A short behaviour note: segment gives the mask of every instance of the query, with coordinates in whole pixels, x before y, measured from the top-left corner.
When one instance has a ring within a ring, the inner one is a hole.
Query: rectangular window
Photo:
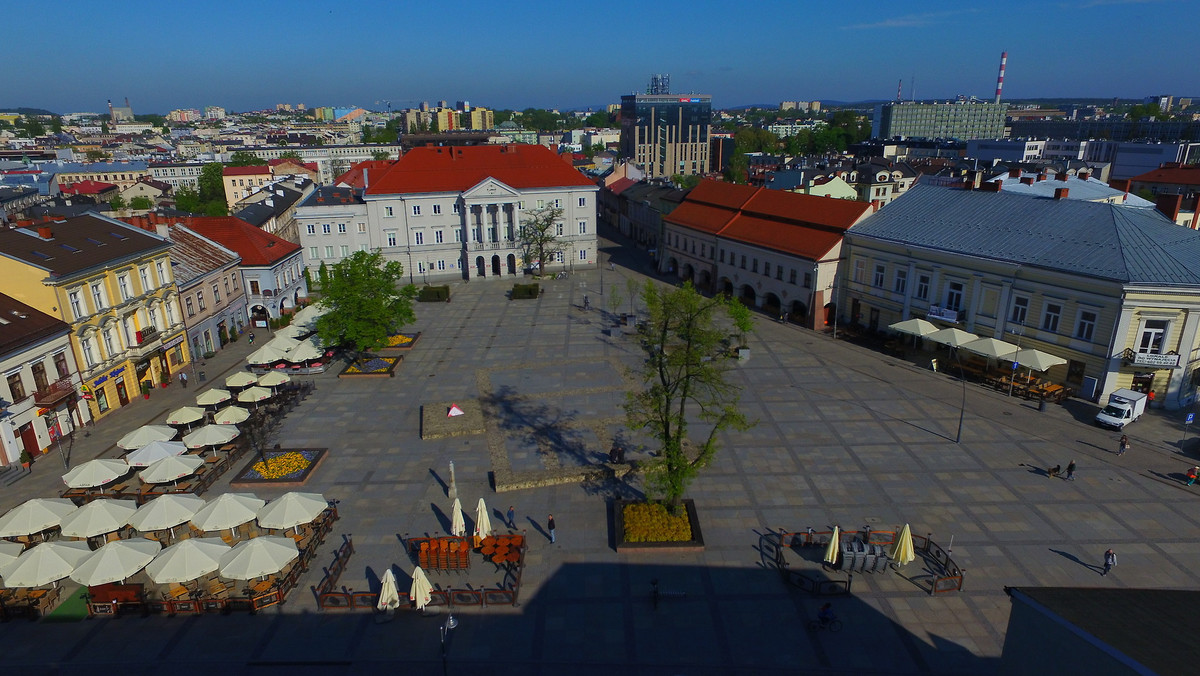
[[[456,228],[453,232],[454,232],[454,241],[459,244],[462,240],[462,231]]]
[[[885,279],[885,266],[881,264],[876,264],[874,269],[873,282],[873,286],[877,288],[883,288]]]
[[[340,256],[344,258],[349,256],[349,245],[340,245]]]
[[[861,259],[855,260],[852,282],[853,281],[856,283],[863,283],[865,279],[866,261]]]
[[[193,317],[195,314],[193,302],[191,298],[187,297],[185,300],[185,310],[188,317]]]
[[[578,234],[586,234],[587,230],[587,221],[579,221],[578,226]]]
[[[366,228],[366,223],[358,223],[357,226],[357,230],[359,234],[365,234],[367,229]]]
[[[585,207],[586,205],[586,198],[582,197],[578,198],[578,206],[581,207]]]
[[[440,272],[445,270],[445,262],[444,260],[441,260],[437,261],[437,268]]]
[[[444,240],[444,234],[442,230],[437,230],[434,232],[435,236],[435,242],[441,244]]]
[[[1042,325],[1042,330],[1056,333],[1058,330],[1059,322],[1062,311],[1062,305],[1053,303],[1046,303],[1043,314]]]
[[[68,294],[69,302],[73,315],[73,319],[80,319],[86,314],[83,310],[79,291],[70,291]]]
[[[322,225],[322,235],[331,235],[331,225],[327,223]]]
[[[1146,320],[1143,326],[1139,339],[1137,352],[1141,353],[1162,354],[1168,325],[1168,320]]]
[[[961,311],[963,302],[964,284],[957,282],[950,282],[947,287],[946,300],[945,307],[955,311]]]
[[[923,300],[928,300],[931,281],[930,275],[918,275],[918,281],[915,293],[916,298]]]
[[[765,261],[764,260],[763,269],[763,275],[769,278],[770,274],[770,263]]]
[[[86,365],[89,368],[94,367],[97,363],[93,342],[90,338],[85,338],[81,340],[81,344]]]
[[[31,369],[34,380],[35,390],[43,390],[48,388],[48,382],[47,375],[44,363],[38,362],[31,366]]]
[[[11,375],[7,376],[7,381],[11,396],[11,401],[15,403],[23,400],[26,396],[24,385],[19,372]]]
[[[456,202],[453,205],[452,209],[452,213],[455,214],[459,214],[460,212],[460,204]]]
[[[109,329],[105,329],[102,335],[106,351],[109,357],[113,356],[119,351],[113,338],[112,331]]]
[[[251,295],[261,295],[259,280],[249,280],[250,292]]]
[[[442,205],[436,204],[435,203],[432,207],[432,213],[435,215],[439,215],[442,213],[441,206]]]
[[[320,258],[319,253],[319,247],[314,246],[309,248],[309,259],[316,260]]]
[[[419,205],[413,205],[412,208],[412,215],[416,216],[420,216],[421,214],[421,206]]]
[[[229,277],[225,277],[223,281],[224,286],[226,295],[230,295],[231,293],[230,289],[231,289]]]
[[[555,261],[559,263],[564,263],[564,255],[562,251],[557,251],[559,252],[554,252]]]
[[[1095,327],[1097,320],[1097,313],[1090,311],[1082,311],[1079,316],[1076,331],[1076,338],[1083,340],[1090,341],[1093,339]]]
[[[719,262],[723,264],[724,262],[725,264],[725,253],[724,249],[720,249],[719,252]]]
[[[368,245],[364,243],[360,243],[358,246],[358,250],[364,252],[368,250]]]
[[[388,247],[395,247],[397,244],[397,233],[394,229],[389,231],[385,231],[385,239]]]
[[[1013,304],[1010,316],[1010,322],[1023,325],[1026,323],[1030,301],[1029,297],[1016,296],[1013,300]]]
[[[334,258],[334,250],[333,246],[325,246],[324,248],[325,258]]]
[[[894,286],[893,288],[895,293],[902,294],[906,293],[907,287],[907,269],[901,269],[896,270],[894,281]]]
[[[555,199],[554,202],[554,207],[557,208],[562,208],[562,200],[560,199]]]
[[[587,260],[587,256],[588,250],[586,249],[581,249],[579,252],[579,258],[582,262]]]
[[[783,269],[781,265],[777,265],[775,269],[775,276],[776,280],[782,281],[783,277]]]
[[[197,303],[199,311],[204,311],[206,308],[205,302],[203,296],[202,291],[197,291],[196,295]]]
[[[215,282],[212,286],[212,290],[214,299],[214,304],[219,304],[221,301],[221,295],[218,283],[217,285]]]
[[[389,206],[385,206],[387,207],[384,207],[385,217],[392,217],[394,216],[394,212],[393,207]]]
[[[306,227],[307,234],[310,235],[314,235],[315,233],[315,228],[316,228],[315,224],[308,224]]]
[[[143,293],[149,292],[152,288],[149,279],[149,269],[146,267],[139,267],[139,275],[142,287]]]
[[[60,379],[69,376],[69,369],[65,352],[61,352],[53,355],[53,360],[57,374]]]
[[[97,311],[103,310],[106,306],[102,285],[99,283],[95,283],[91,285],[91,288],[94,305]]]
[[[415,244],[419,245],[423,244],[423,232],[418,231],[414,233],[414,240]]]
[[[160,285],[165,285],[169,283],[168,277],[165,271],[165,266],[163,261],[156,262],[156,267],[158,279]]]
[[[752,266],[751,270],[754,274],[758,272],[758,262],[757,258],[753,258],[752,261]]]

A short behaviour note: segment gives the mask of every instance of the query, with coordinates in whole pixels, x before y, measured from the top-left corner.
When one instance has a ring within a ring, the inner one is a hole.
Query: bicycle
[[[823,630],[827,630],[832,633],[836,633],[842,630],[842,622],[834,617],[833,619],[825,620],[818,619],[810,621],[807,626],[809,633],[817,633]]]
[[[568,279],[568,274],[566,271],[562,271],[557,274],[555,278],[558,280]]]

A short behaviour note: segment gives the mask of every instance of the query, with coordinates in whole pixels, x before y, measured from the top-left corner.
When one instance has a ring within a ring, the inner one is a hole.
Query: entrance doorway
[[[516,263],[516,259],[514,254],[509,254],[507,257],[507,269],[509,275],[517,275]]]
[[[41,450],[37,441],[36,432],[31,421],[20,426],[20,435],[24,450],[34,456],[38,455]]]
[[[486,276],[486,264],[484,258],[481,256],[477,256],[475,264],[476,268],[476,274],[478,277],[482,277]]]
[[[499,255],[493,255],[491,259],[491,267],[493,276],[499,276],[501,273],[501,263]]]
[[[120,407],[129,403],[129,399],[124,378],[122,377],[117,380],[115,384]]]

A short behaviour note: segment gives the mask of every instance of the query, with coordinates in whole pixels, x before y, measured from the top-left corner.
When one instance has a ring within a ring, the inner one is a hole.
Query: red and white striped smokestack
[[[1001,101],[1001,96],[1004,80],[1007,57],[1007,51],[1002,52],[1002,53],[998,76],[995,97],[995,103],[999,104]]]

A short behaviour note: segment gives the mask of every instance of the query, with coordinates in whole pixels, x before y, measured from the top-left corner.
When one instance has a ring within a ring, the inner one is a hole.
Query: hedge
[[[512,300],[525,299],[535,299],[539,297],[540,289],[539,284],[534,283],[528,284],[514,284],[510,297]]]
[[[449,285],[437,286],[427,286],[420,288],[417,298],[418,302],[448,302],[450,297]]]

